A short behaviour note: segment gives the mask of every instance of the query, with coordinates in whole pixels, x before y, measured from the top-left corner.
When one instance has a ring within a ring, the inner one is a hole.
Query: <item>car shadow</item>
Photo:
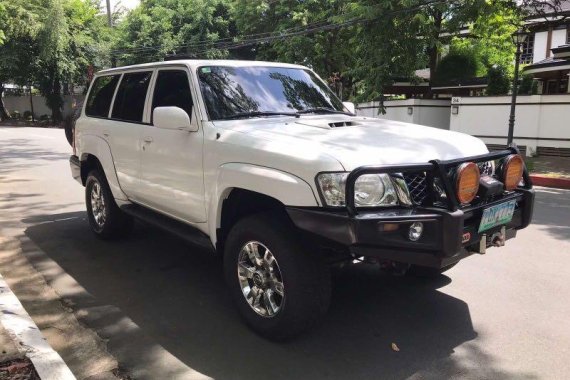
[[[112,305],[135,322],[147,335],[192,369],[216,379],[316,378],[406,378],[420,371],[440,366],[453,373],[459,365],[449,358],[456,346],[476,338],[467,303],[436,290],[451,281],[443,275],[435,282],[406,277],[395,277],[382,274],[374,267],[361,264],[335,271],[331,308],[319,327],[298,339],[285,343],[273,343],[256,336],[241,321],[224,285],[220,259],[197,249],[166,233],[138,223],[131,237],[116,242],[105,242],[97,239],[90,233],[84,212],[31,217],[23,221],[32,224],[24,233],[46,254],[32,257],[32,265],[42,269],[42,261],[52,259],[94,298],[88,299],[72,292],[64,300],[76,312],[93,304]],[[109,315],[98,319],[99,328],[117,332],[123,338],[108,337],[110,349],[119,344],[129,345],[128,331],[121,331],[120,318]],[[137,347],[142,358],[145,354],[145,347]],[[392,349],[393,342],[400,350]]]

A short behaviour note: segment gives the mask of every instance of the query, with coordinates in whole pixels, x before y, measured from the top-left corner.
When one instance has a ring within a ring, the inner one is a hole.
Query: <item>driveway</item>
[[[0,271],[35,321],[44,319],[42,292],[54,292],[59,306],[51,314],[64,313],[78,323],[78,329],[66,331],[65,323],[53,332],[47,323],[36,322],[78,378],[88,378],[85,362],[96,353],[108,371],[114,365],[132,378],[299,379],[439,379],[443,378],[502,379],[565,379],[570,371],[570,210],[570,191],[538,188],[534,223],[503,248],[491,248],[486,255],[470,257],[435,281],[383,275],[374,267],[361,264],[335,272],[332,302],[329,313],[317,330],[287,344],[275,344],[257,337],[242,324],[225,288],[219,259],[170,235],[139,223],[130,238],[116,242],[102,242],[90,233],[83,203],[83,188],[70,177],[68,159],[70,152],[62,130],[0,127],[0,239]],[[75,331],[89,341],[93,349],[82,356],[64,343],[75,337]],[[391,344],[395,342],[401,351],[392,351]]]

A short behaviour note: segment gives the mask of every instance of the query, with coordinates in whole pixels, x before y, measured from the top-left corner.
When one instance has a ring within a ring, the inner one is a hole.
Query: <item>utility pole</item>
[[[29,88],[29,96],[32,119],[32,122],[35,122],[34,110],[33,103],[33,97],[32,93],[33,87],[30,83]]]
[[[507,141],[507,146],[513,146],[513,142],[515,119],[515,111],[518,88],[519,66],[521,54],[521,48],[523,44],[526,39],[527,35],[524,31],[519,30],[512,35],[513,42],[516,46],[515,60],[514,79],[513,77],[512,95],[510,111],[509,120],[509,125]]]
[[[110,0],[106,0],[107,11],[108,25],[111,28],[113,28],[112,16]],[[111,52],[111,65],[112,67],[116,67],[116,60],[114,56],[112,55],[113,53]]]

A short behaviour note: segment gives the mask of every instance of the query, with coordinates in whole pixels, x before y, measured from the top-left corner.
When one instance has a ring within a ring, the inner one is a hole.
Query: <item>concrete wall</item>
[[[23,115],[25,111],[31,111],[30,100],[30,96],[5,96],[3,98],[4,104],[9,113],[16,111]],[[34,114],[37,119],[43,115],[47,115],[51,116],[51,111],[47,106],[45,102],[45,98],[41,96],[32,96],[34,110]],[[80,104],[84,100],[84,95],[66,95],[64,98],[64,107],[63,111],[64,117],[72,111],[73,104]]]
[[[527,145],[527,155],[536,152],[537,146],[546,147],[570,148],[570,95],[544,95],[518,96],[517,101],[514,135],[514,140],[518,145]],[[450,121],[450,130],[467,133],[482,138],[487,144],[506,144],[508,132],[508,122],[510,110],[510,97],[504,96],[500,97],[477,97],[453,98],[452,103]]]
[[[405,100],[393,100],[385,101],[386,114],[379,114],[380,102],[373,102],[361,103],[356,105],[356,115],[412,123],[423,125],[444,129],[449,129],[450,100],[410,99]]]

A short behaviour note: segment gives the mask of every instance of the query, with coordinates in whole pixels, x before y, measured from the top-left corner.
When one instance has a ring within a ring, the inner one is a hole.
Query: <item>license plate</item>
[[[478,232],[484,231],[496,226],[506,224],[511,221],[513,216],[516,204],[515,200],[507,202],[493,206],[484,210]]]

